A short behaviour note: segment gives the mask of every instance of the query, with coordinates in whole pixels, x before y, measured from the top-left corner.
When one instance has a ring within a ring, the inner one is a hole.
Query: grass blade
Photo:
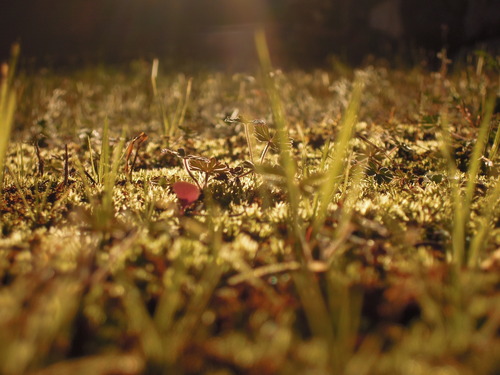
[[[296,179],[297,166],[287,145],[289,141],[284,110],[279,96],[279,92],[274,81],[271,76],[272,66],[264,30],[258,30],[255,35],[256,48],[260,61],[264,83],[269,99],[276,129],[276,136],[279,144],[281,165],[284,167],[289,208],[288,222],[293,238],[292,248],[297,259],[302,265],[301,269],[293,274],[293,279],[308,321],[309,326],[314,336],[322,339],[324,343],[331,344],[333,340],[333,333],[328,311],[318,283],[313,274],[308,268],[308,263],[312,262],[311,252],[306,242],[303,229],[301,225],[299,212],[300,194]]]
[[[326,173],[326,178],[320,189],[320,200],[313,224],[313,234],[317,234],[318,230],[324,223],[327,213],[328,206],[331,202],[334,195],[337,191],[341,181],[342,170],[349,151],[349,143],[353,135],[354,126],[355,126],[363,88],[363,83],[359,81],[355,82],[350,101],[340,125],[340,129],[337,141],[335,143],[331,163]]]
[[[12,86],[18,57],[21,49],[17,43],[12,48],[10,63],[2,65],[2,74],[0,86],[0,189],[3,188],[4,173],[5,167],[5,161],[8,145],[13,124],[15,109],[16,111],[16,95],[15,90]]]
[[[97,179],[98,183],[103,184],[105,176],[109,174],[109,167],[110,169],[109,160],[110,156],[109,137],[109,121],[106,116],[104,123],[102,135],[101,146],[101,150],[100,155],[98,172]]]

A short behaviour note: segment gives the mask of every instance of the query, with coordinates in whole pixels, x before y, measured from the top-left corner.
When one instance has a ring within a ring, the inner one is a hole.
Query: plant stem
[[[195,177],[190,169],[189,164],[188,166],[187,158],[184,157],[182,158],[184,167],[188,174],[193,180],[196,184],[200,191],[203,190],[203,189],[198,181]]]
[[[249,132],[249,128],[250,124],[243,122],[244,129],[245,135],[247,142],[249,150],[250,157],[250,161],[254,164],[253,151],[251,140]]]

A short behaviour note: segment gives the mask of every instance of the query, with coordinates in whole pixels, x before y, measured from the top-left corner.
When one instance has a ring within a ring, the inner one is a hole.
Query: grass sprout
[[[179,127],[183,125],[191,94],[192,88],[192,78],[189,78],[186,84],[183,96],[178,100],[174,110],[170,114],[162,96],[159,92],[157,84],[159,64],[159,59],[154,59],[153,62],[151,72],[151,80],[154,97],[156,98],[161,113],[165,136],[173,137],[179,128]]]

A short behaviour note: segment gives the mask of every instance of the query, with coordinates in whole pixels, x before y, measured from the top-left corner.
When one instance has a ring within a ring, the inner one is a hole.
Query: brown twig
[[[136,162],[141,145],[149,138],[144,132],[142,132],[132,140],[129,144],[126,150],[124,173],[130,178]],[[136,151],[131,165],[129,167],[129,160],[135,146]]]

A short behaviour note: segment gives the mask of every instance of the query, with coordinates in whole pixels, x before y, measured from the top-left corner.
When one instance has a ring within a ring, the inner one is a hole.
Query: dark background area
[[[275,60],[282,65],[306,67],[325,64],[330,56],[336,55],[352,63],[360,63],[370,54],[391,59],[401,59],[412,62],[425,57],[433,57],[438,50],[446,46],[451,56],[460,56],[479,48],[487,49],[494,54],[498,53],[500,42],[500,0],[244,0],[6,0],[0,10],[0,59],[7,59],[11,43],[17,41],[21,43],[23,59],[37,64],[76,65],[91,62],[117,63],[139,58],[160,57],[174,64],[194,63],[230,70],[246,69],[255,62],[253,35],[256,27],[265,27]]]

